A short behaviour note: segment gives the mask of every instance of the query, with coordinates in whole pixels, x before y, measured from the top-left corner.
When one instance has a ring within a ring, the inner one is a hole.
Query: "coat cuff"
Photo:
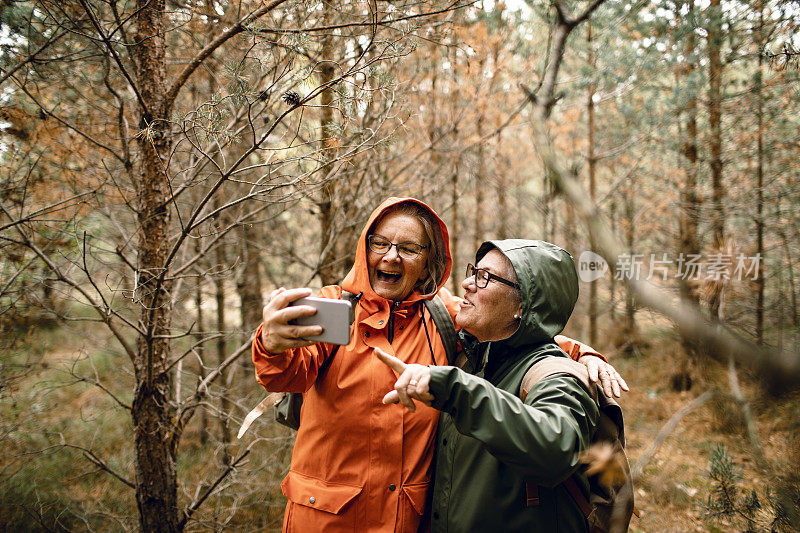
[[[274,354],[266,350],[261,340],[261,336],[263,324],[257,328],[257,329],[252,342],[252,359],[258,372],[259,362],[265,362],[265,361],[274,366],[285,367],[285,364],[280,364],[283,362],[291,359],[290,354],[292,350],[288,350]]]
[[[455,379],[455,375],[458,371],[457,367],[449,366],[436,366],[430,365],[430,374],[429,391],[434,397],[430,405],[439,410],[445,410],[445,405],[450,395],[450,390]]]
[[[607,358],[590,346],[570,338],[563,335],[555,335],[554,340],[559,347],[570,356],[570,358],[576,361],[580,359],[580,357],[587,355],[592,355],[601,358],[604,362],[608,363]]]

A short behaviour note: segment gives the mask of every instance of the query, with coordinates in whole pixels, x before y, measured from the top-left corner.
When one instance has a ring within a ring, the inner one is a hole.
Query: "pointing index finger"
[[[377,356],[379,360],[391,368],[395,372],[399,375],[405,371],[407,365],[397,358],[387,353],[381,349],[376,347],[374,350],[375,355]]]

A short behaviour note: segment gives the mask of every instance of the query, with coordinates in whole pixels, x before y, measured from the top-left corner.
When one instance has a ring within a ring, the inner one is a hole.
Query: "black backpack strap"
[[[438,331],[447,355],[447,360],[450,365],[455,364],[458,353],[457,337],[454,322],[441,298],[436,294],[433,299],[428,300],[424,300],[424,304],[431,316]]]
[[[358,303],[363,294],[363,292],[356,294],[346,291],[343,289],[341,294],[340,299],[350,301],[351,305],[349,320],[351,326],[354,322],[355,316],[355,310]]]

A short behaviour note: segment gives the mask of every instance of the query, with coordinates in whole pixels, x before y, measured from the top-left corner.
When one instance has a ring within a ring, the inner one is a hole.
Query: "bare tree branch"
[[[115,471],[99,458],[95,453],[88,449],[77,445],[62,443],[61,446],[66,448],[70,448],[80,450],[87,459],[102,470],[108,473],[129,487],[135,490],[135,485],[130,481]]]
[[[76,374],[74,368],[70,369],[70,374],[75,378],[77,382],[82,382],[97,387],[103,391],[117,403],[118,405],[127,410],[131,410],[131,406],[120,399],[105,386],[100,381],[100,377],[93,360],[92,360],[91,356],[87,356],[94,375],[94,380]]]
[[[60,268],[56,265],[46,253],[42,250],[23,232],[19,226],[15,226],[23,241],[25,246],[32,250],[47,266],[59,280],[72,287],[87,299],[91,307],[95,309],[103,321],[114,335],[132,361],[135,359],[135,352],[122,334],[111,320],[111,314],[109,309],[105,309],[102,305],[96,302],[83,286],[79,284],[64,274]],[[0,203],[0,209],[8,218],[13,218],[4,206]]]
[[[392,24],[400,22],[433,16],[450,12],[476,4],[479,0],[474,0],[463,3],[457,0],[445,8],[439,10],[420,13],[395,18],[387,20],[378,20],[372,13],[369,21],[355,23],[351,23],[323,26],[317,26],[309,28],[262,29],[258,31],[262,33],[279,34],[294,34],[326,31],[325,32],[339,29],[363,27],[369,27],[372,33],[374,27],[378,26],[390,28]]]
[[[69,198],[60,201],[37,210],[24,217],[16,219],[11,219],[11,222],[0,227],[0,232],[16,225],[25,223],[30,221],[37,217],[44,215],[51,214],[56,211],[60,210],[61,207],[68,203],[85,196],[94,195],[97,191],[97,189],[77,194]]]
[[[99,22],[85,0],[78,0],[89,17],[92,24],[114,60],[123,76],[128,82],[136,97],[139,104],[144,111],[145,116],[149,117],[154,116],[141,94],[137,85],[132,78],[121,59],[117,53],[109,39],[105,34]]]
[[[545,81],[541,89],[542,94],[532,94],[527,88],[523,87],[534,107],[534,119],[532,123],[534,141],[546,171],[559,192],[565,195],[586,227],[589,234],[598,247],[597,251],[611,265],[616,266],[618,258],[624,255],[625,249],[619,240],[606,224],[598,209],[576,175],[563,168],[547,131],[546,122],[555,101],[553,97],[560,65],[563,61],[564,44],[569,33],[576,26],[570,26],[565,22],[566,8],[557,0],[555,4],[559,12],[559,22],[556,29],[556,44],[550,53],[551,59]],[[650,283],[629,277],[624,280],[635,294],[639,303],[659,312],[673,321],[684,336],[693,338],[710,345],[720,353],[728,354],[742,362],[760,367],[772,384],[779,387],[796,386],[800,381],[800,355],[786,350],[772,351],[754,345],[716,321],[712,322],[693,304],[682,301],[672,304],[670,296]]]
[[[33,262],[37,260],[37,256],[34,255],[21,267],[13,274],[5,285],[0,291],[0,296],[4,295],[8,290],[16,279],[24,272],[28,269]]]
[[[250,349],[254,335],[251,335],[248,340],[226,359],[215,369],[210,373],[198,384],[197,388],[198,394],[203,394],[209,384],[213,382],[226,368],[243,354]]]
[[[569,21],[571,26],[576,26],[583,22],[587,20],[596,9],[606,1],[604,0],[595,0],[584,10],[585,11]]]
[[[682,301],[671,303],[671,296],[650,283],[630,277],[624,280],[636,295],[638,302],[670,318],[684,335],[708,343],[720,353],[729,354],[741,362],[759,367],[772,384],[779,387],[794,386],[800,383],[800,355],[787,350],[775,351],[755,346],[718,322],[711,322],[695,305]],[[608,226],[577,177],[561,167],[542,120],[533,120],[532,124],[536,144],[545,167],[558,190],[563,193],[574,207],[598,247],[597,251],[612,267],[616,266],[618,258],[625,254],[625,248]]]
[[[675,429],[683,418],[691,412],[704,404],[717,394],[715,391],[707,391],[677,411],[663,426],[656,436],[653,442],[639,457],[631,469],[631,475],[635,481],[640,479],[644,469],[660,448],[666,439]]]
[[[49,111],[45,107],[27,88],[24,84],[14,78],[19,88],[48,116],[52,117],[61,124],[87,140],[88,141],[98,147],[110,153],[115,158],[124,164],[125,162],[124,158],[115,152],[113,148],[104,144],[77,127]]]
[[[734,359],[729,357],[728,368],[729,383],[733,397],[741,410],[744,418],[748,436],[756,463],[764,468],[767,464],[759,438],[751,408],[741,389],[739,382]]]
[[[272,11],[287,0],[273,0],[273,1],[250,13],[221,34],[196,55],[177,77],[168,90],[165,96],[166,102],[171,106],[181,89],[196,69],[216,50],[231,38],[246,30],[246,25],[260,17]]]
[[[0,76],[0,85],[15,73],[33,60],[42,52],[55,43],[69,32],[65,30],[50,38],[50,39],[35,51],[22,60],[16,65]]]
[[[219,338],[223,336],[222,332],[216,334],[210,335],[202,338],[196,342],[186,350],[166,367],[165,372],[169,372],[172,368],[190,354],[194,353],[196,348],[206,343]]]
[[[193,514],[211,494],[222,481],[238,466],[239,466],[246,456],[250,453],[250,449],[247,449],[237,458],[222,472],[218,478],[204,493],[201,497],[196,500],[188,507],[184,511],[184,516],[179,524],[180,528],[182,529]]]

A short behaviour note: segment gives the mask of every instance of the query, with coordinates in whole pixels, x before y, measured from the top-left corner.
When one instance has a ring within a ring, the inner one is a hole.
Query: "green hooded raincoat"
[[[546,532],[587,531],[587,524],[578,506],[560,483],[577,469],[579,453],[589,445],[599,417],[597,405],[574,377],[562,373],[545,379],[534,386],[523,403],[519,396],[521,382],[527,370],[535,363],[547,357],[568,357],[552,340],[563,329],[577,300],[578,283],[573,260],[567,252],[547,242],[524,240],[486,241],[477,252],[476,262],[495,247],[510,260],[519,279],[522,296],[522,318],[516,332],[506,340],[480,343],[462,332],[462,342],[469,359],[464,370],[450,366],[431,368],[430,389],[435,398],[432,405],[443,412],[439,424],[431,520],[432,533],[541,531]],[[526,506],[526,480],[539,484],[539,506]],[[588,484],[582,487],[588,494]]]

